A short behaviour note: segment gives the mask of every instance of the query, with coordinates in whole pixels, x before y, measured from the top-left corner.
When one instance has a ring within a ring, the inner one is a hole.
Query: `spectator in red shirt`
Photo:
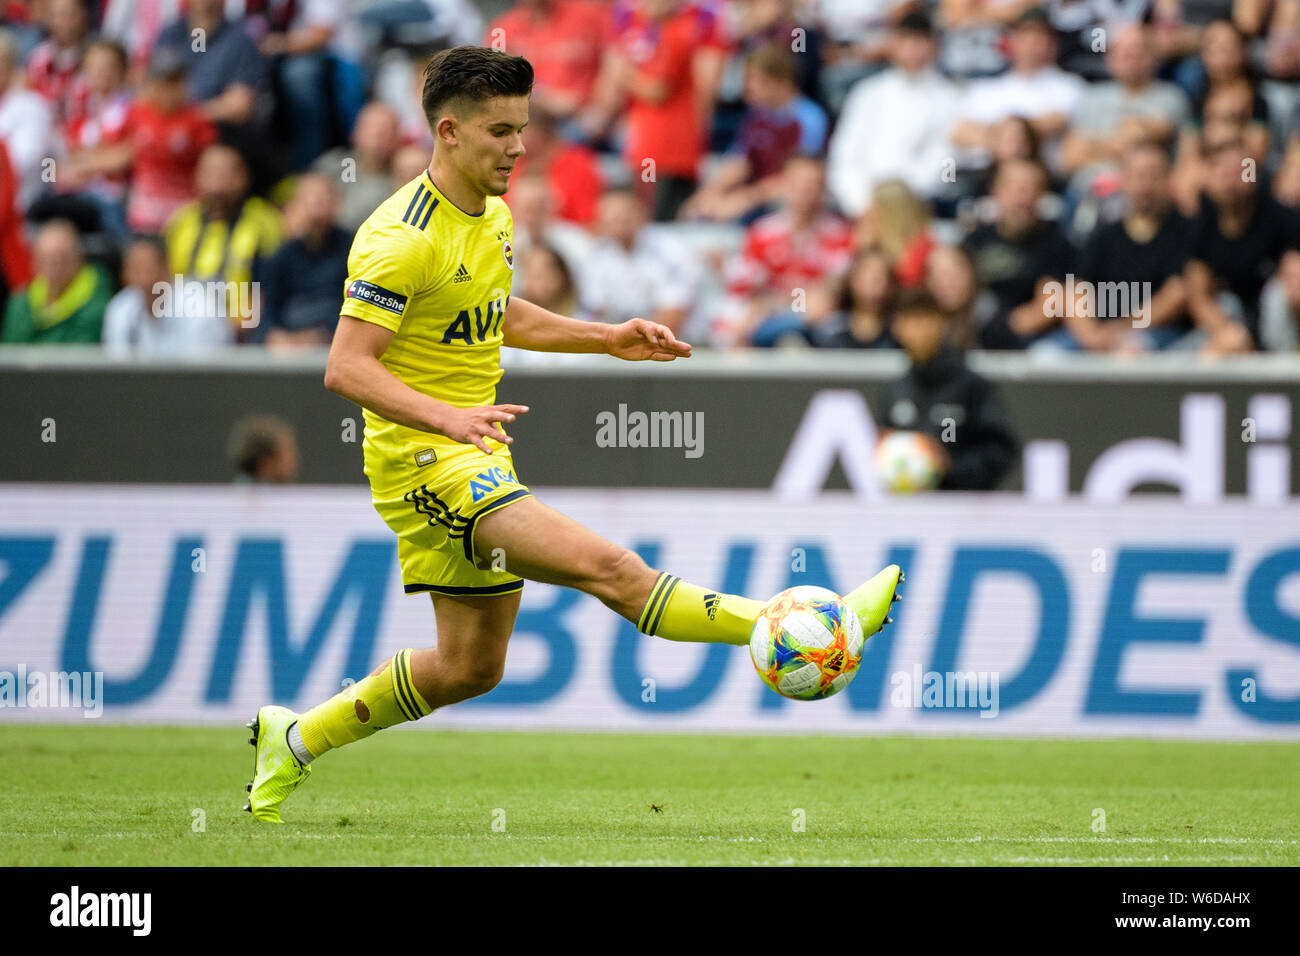
[[[784,328],[797,328],[831,313],[835,306],[835,285],[847,270],[853,251],[853,228],[849,222],[825,208],[825,162],[814,157],[792,156],[783,172],[782,207],[757,220],[747,229],[742,252],[727,267],[728,300],[715,323],[713,338],[721,344],[746,344],[761,325],[765,329],[760,339],[767,340],[775,322]]]
[[[83,0],[51,0],[48,16],[49,37],[35,47],[27,61],[27,85],[47,99],[54,111],[56,123],[61,125],[78,117],[84,109],[87,91],[85,80],[79,75],[88,32],[88,16]]]
[[[128,134],[127,122],[133,97],[126,83],[129,62],[126,50],[114,41],[100,40],[87,47],[83,69],[88,91],[85,114],[70,121],[65,132],[66,157],[57,183],[62,191],[81,194],[99,208],[101,227],[120,237],[126,235],[125,204],[127,174],[118,167],[102,170],[97,163],[105,154],[98,147],[118,145],[126,141]]]
[[[529,121],[523,132],[526,154],[517,161],[512,182],[518,182],[526,168],[529,172],[540,171],[553,193],[553,206],[555,217],[586,226],[591,224],[595,217],[597,199],[604,190],[603,180],[596,157],[590,149],[561,139],[557,134],[555,118],[545,110],[534,105],[530,110]],[[510,204],[510,193],[502,197]]]
[[[126,212],[127,226],[133,232],[157,235],[170,215],[195,197],[194,173],[200,153],[217,139],[216,127],[195,104],[188,101],[186,91],[186,68],[183,60],[169,51],[160,51],[151,64],[148,80],[140,97],[128,110],[123,141],[117,144],[97,147],[93,163],[98,172],[111,174],[129,169],[131,184]]]
[[[717,58],[716,31],[698,7],[678,0],[638,0],[638,8],[615,22],[615,38],[603,64],[595,125],[600,126],[620,113],[626,102],[626,136],[623,154],[643,194],[652,202],[654,221],[671,220],[695,188],[699,164],[706,147],[707,122],[696,77],[712,72],[707,67]]]
[[[525,57],[532,63],[535,77],[533,104],[564,120],[572,118],[591,103],[603,52],[609,41],[611,17],[609,5],[589,0],[518,0],[515,6],[492,22],[484,38],[484,45]]]
[[[33,278],[33,266],[23,233],[23,219],[17,205],[18,181],[3,140],[0,140],[0,304],[4,301],[10,291],[26,285]]]

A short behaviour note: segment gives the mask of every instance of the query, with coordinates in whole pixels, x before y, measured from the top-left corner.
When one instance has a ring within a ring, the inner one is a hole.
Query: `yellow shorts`
[[[471,445],[466,450],[429,465],[411,480],[421,482],[401,494],[386,496],[372,495],[373,506],[398,537],[398,553],[405,593],[428,592],[451,595],[497,595],[522,590],[523,579],[502,569],[493,569],[491,559],[481,562],[475,557],[473,537],[476,523],[482,516],[532,494],[518,481],[510,454],[502,448],[487,456]]]

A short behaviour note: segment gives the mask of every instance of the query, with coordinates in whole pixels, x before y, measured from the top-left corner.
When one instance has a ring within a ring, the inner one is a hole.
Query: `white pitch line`
[[[1300,839],[1224,837],[1071,837],[983,835],[966,837],[853,837],[854,842],[897,844],[960,844],[999,843],[1022,844],[1120,845],[1129,844],[1280,846],[1300,846]],[[489,839],[512,841],[584,841],[599,839],[608,842],[700,842],[773,844],[791,839],[815,843],[844,843],[845,837],[807,834],[784,836],[779,840],[767,837],[727,837],[715,835],[631,835],[605,836],[590,834],[550,834],[482,833],[433,834],[426,832],[407,834],[380,833],[370,832],[371,837],[411,840],[466,840]],[[0,831],[0,838],[41,839],[129,839],[167,835],[169,830],[151,829],[112,833]],[[283,839],[342,839],[354,836],[358,829],[348,826],[349,833],[289,832],[283,833]],[[222,831],[215,831],[214,836],[222,835]]]
[[[894,866],[917,865],[914,859],[903,857],[880,857],[871,859],[851,858],[788,858],[739,864],[729,860],[675,860],[671,858],[611,861],[607,860],[547,861],[519,865],[612,867],[633,866],[728,866],[741,865],[764,866]],[[967,866],[981,866],[993,864],[1082,864],[1089,865],[1175,862],[1216,864],[1250,862],[1258,862],[1256,857],[1225,856],[1180,857],[1172,861],[1164,857],[1084,858],[1022,856],[1014,857],[939,859],[938,865]]]

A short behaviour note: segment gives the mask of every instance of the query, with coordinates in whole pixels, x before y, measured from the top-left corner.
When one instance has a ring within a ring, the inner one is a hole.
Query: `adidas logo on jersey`
[[[711,621],[715,619],[718,608],[721,602],[721,597],[715,593],[709,593],[704,596],[704,600],[707,616]]]
[[[460,283],[470,281],[472,277],[462,262],[453,279],[453,283]]]

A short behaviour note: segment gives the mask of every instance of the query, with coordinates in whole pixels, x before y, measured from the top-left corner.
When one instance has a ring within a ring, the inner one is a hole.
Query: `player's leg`
[[[438,640],[435,648],[419,650],[404,649],[379,665],[370,675],[299,716],[284,707],[264,706],[250,725],[256,750],[254,780],[248,785],[249,801],[245,808],[261,821],[280,823],[279,805],[310,773],[309,763],[330,750],[369,737],[377,731],[425,716],[437,708],[489,692],[500,681],[504,668],[506,647],[517,614],[521,591],[494,596],[433,596]]]
[[[489,692],[499,681],[504,668],[506,647],[518,611],[521,591],[495,596],[463,596],[433,595],[438,646],[426,649],[404,649],[383,663],[369,676],[300,716],[298,724],[305,752],[294,746],[304,764],[332,749],[363,739],[382,729],[428,715],[432,710]]]
[[[437,647],[414,652],[411,661],[412,678],[416,692],[434,709],[487,693],[499,683],[504,672],[507,644],[513,630],[522,591],[498,596],[450,596],[434,594],[433,600],[437,625]]]
[[[486,514],[470,527],[473,550],[482,559],[501,554],[508,571],[532,580],[576,588],[594,596],[649,635],[678,641],[747,644],[752,624],[763,602],[699,587],[666,572],[651,570],[638,555],[609,541],[531,496]],[[862,620],[864,634],[871,635],[883,625],[901,573],[896,565],[891,565],[846,598]]]

